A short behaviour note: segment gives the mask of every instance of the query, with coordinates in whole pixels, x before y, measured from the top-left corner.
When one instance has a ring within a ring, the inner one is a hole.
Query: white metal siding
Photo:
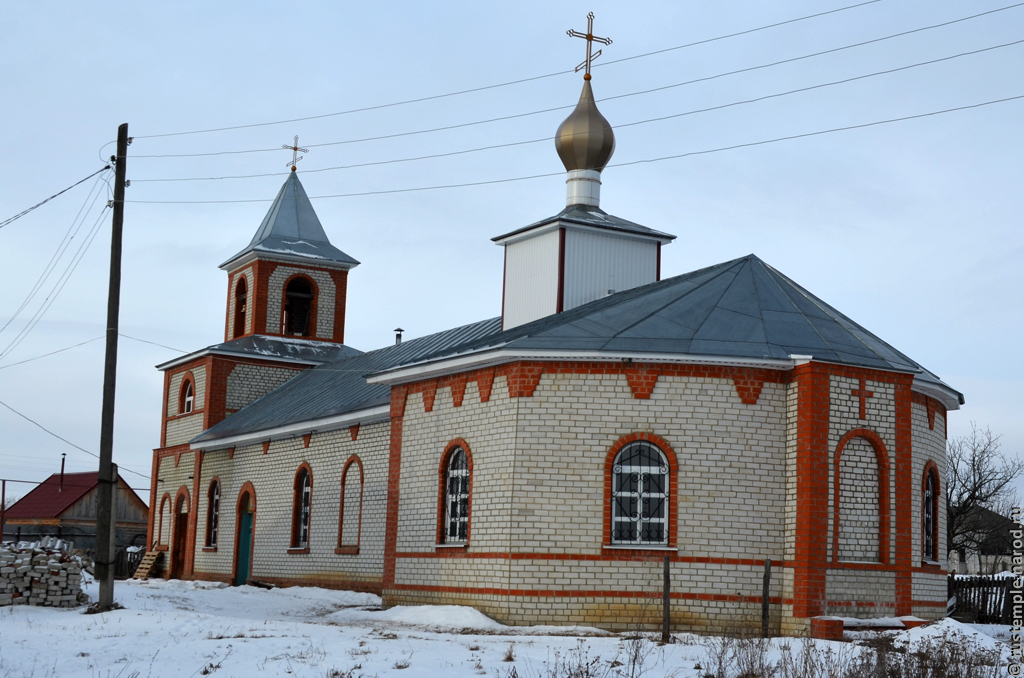
[[[607,295],[610,289],[618,292],[657,281],[657,243],[604,235],[570,229],[566,233],[564,300],[563,310],[567,310]]]
[[[504,327],[508,329],[554,313],[557,307],[559,231],[555,230],[545,234],[506,245],[505,254]]]

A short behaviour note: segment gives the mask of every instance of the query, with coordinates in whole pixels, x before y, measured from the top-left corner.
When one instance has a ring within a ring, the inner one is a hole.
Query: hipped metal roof
[[[786,359],[796,356],[811,356],[818,361],[913,373],[921,379],[948,387],[935,375],[752,254],[745,257],[605,297],[560,314],[551,315],[481,340],[429,356],[429,360],[499,345],[506,348],[666,353],[757,359]]]
[[[367,374],[420,360],[427,355],[443,351],[448,347],[467,343],[500,330],[500,317],[482,321],[351,357],[339,359],[304,371],[278,388],[230,416],[191,441],[195,444],[332,416],[388,404],[390,400],[390,386],[368,384],[365,378]]]
[[[247,254],[266,254],[281,258],[303,261],[333,262],[351,268],[360,263],[331,244],[296,173],[292,171],[284,183],[256,233],[247,247],[223,263],[219,268],[228,269]]]
[[[361,351],[343,344],[288,337],[280,337],[261,335],[249,335],[237,339],[213,345],[173,359],[155,366],[160,370],[165,370],[203,355],[212,354],[308,364],[321,364],[335,360],[360,355]]]

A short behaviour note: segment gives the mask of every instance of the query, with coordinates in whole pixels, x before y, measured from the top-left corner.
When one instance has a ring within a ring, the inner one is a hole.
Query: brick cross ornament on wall
[[[851,395],[859,398],[859,419],[866,419],[866,399],[874,396],[873,391],[866,390],[866,380],[862,378],[859,381],[859,388],[851,390]]]

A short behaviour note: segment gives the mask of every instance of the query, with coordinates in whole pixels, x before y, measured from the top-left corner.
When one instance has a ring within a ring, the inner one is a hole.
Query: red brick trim
[[[921,533],[922,559],[939,562],[939,497],[941,492],[940,475],[936,463],[929,459],[925,465],[921,482],[921,496],[923,501],[929,475],[933,476],[934,494],[932,498],[932,513],[933,517],[932,536],[933,551],[930,555],[923,553],[924,540],[923,525],[924,513],[922,504],[921,518],[922,522]]]
[[[465,374],[461,374],[451,381],[451,393],[453,401],[453,406],[457,408],[462,406],[462,405],[467,384],[467,379]]]
[[[254,487],[250,481],[245,481],[240,488],[235,505],[236,512],[235,519],[235,532],[231,572],[230,577],[231,583],[238,584],[246,583],[235,581],[237,569],[241,522],[240,516],[250,508],[253,515],[252,528],[253,534],[250,540],[250,553],[249,557],[250,573],[253,563],[255,536],[256,508],[256,495]],[[248,507],[243,507],[243,501],[248,496],[249,502]]]
[[[670,444],[659,436],[645,432],[634,432],[621,437],[611,445],[606,456],[604,472],[604,506],[603,510],[604,522],[602,543],[604,547],[612,547],[612,480],[614,461],[618,453],[625,447],[637,441],[646,441],[658,448],[665,456],[669,466],[669,483],[668,548],[676,547],[678,489],[678,467],[675,453]]]
[[[876,454],[878,473],[879,532],[878,538],[879,550],[879,563],[885,565],[890,562],[890,510],[889,506],[890,488],[890,466],[889,455],[881,438],[872,429],[858,428],[847,432],[837,445],[833,461],[834,479],[833,485],[834,499],[832,559],[833,564],[839,563],[840,501],[841,457],[846,445],[855,438],[863,438],[870,443]]]
[[[556,590],[467,587],[405,584],[385,584],[384,591],[413,591],[439,593],[454,593],[475,595],[544,598],[604,598],[623,599],[660,598],[663,594],[659,591],[589,590]],[[670,597],[674,600],[689,600],[711,602],[761,603],[761,595],[751,596],[724,594],[714,594],[672,591]],[[792,604],[792,599],[777,597],[770,597],[770,604],[783,605]]]
[[[492,391],[495,372],[495,368],[490,368],[474,372],[477,382],[480,400],[483,403],[489,402]]]
[[[289,551],[301,549],[308,549],[309,544],[312,540],[312,512],[313,476],[310,465],[304,460],[296,470],[293,482],[293,499],[291,523],[291,535],[289,545]],[[303,470],[308,474],[310,493],[309,522],[307,526],[308,537],[306,546],[299,546],[301,511],[301,487],[300,480]]]
[[[401,453],[404,413],[408,390],[407,385],[399,385],[391,388],[390,419],[391,430],[390,430],[385,528],[384,560],[382,581],[386,585],[395,581],[395,573],[399,502]]]
[[[260,576],[259,581],[283,588],[295,586],[303,586],[371,593],[381,595],[383,586],[377,582],[348,579],[342,577],[318,576],[287,577],[272,577]]]
[[[335,293],[334,326],[331,340],[337,343],[344,343],[346,317],[347,303],[347,281],[348,271],[329,270],[328,273],[335,285]]]
[[[337,547],[334,553],[358,553],[361,540],[361,532],[364,480],[362,463],[358,455],[353,454],[349,457],[344,466],[340,481],[341,489],[341,496]],[[345,495],[346,481],[351,466],[355,466],[359,474],[359,511],[357,519],[357,530],[355,544],[344,544],[343,539],[345,512]]]
[[[304,449],[309,447],[311,439],[311,433],[302,434],[303,446]]]
[[[742,566],[763,568],[764,562],[760,559],[749,559],[681,556],[665,550],[645,549],[613,549],[598,554],[499,552],[472,552],[456,553],[455,557],[467,559],[526,560],[540,560],[586,562],[662,562],[667,555],[672,563]],[[432,559],[449,557],[446,552],[455,549],[441,549],[431,552],[399,552],[394,555],[399,559]],[[792,562],[773,560],[772,567],[781,569],[792,568]]]
[[[812,362],[796,366],[792,372],[798,388],[796,469],[797,495],[794,553],[794,597],[793,616],[797,618],[815,617],[822,614],[825,595],[826,536],[828,528],[828,469],[827,462],[829,427],[829,374],[827,366]]]
[[[456,542],[460,546],[465,546],[469,544],[471,539],[473,492],[473,462],[472,453],[469,445],[463,438],[455,438],[448,443],[441,455],[438,470],[439,488],[436,539],[435,544],[445,544],[446,488],[447,467],[451,456],[456,449],[462,449],[466,455],[469,474],[469,496],[467,510],[467,534],[464,542]],[[450,551],[453,547],[446,547],[443,551]]]
[[[227,456],[229,460],[232,460],[234,456],[235,451],[235,447],[233,446],[227,449]]]
[[[304,272],[291,274],[282,284],[280,289],[281,301],[281,317],[277,320],[278,326],[273,334],[281,336],[300,336],[285,334],[284,315],[287,304],[286,290],[292,281],[301,278],[309,283],[313,292],[313,297],[310,303],[310,314],[308,320],[308,334],[300,337],[306,339],[325,339],[317,336],[317,320],[319,313],[320,294],[318,285],[312,277]]]
[[[942,414],[943,422],[946,422],[948,413],[946,407],[939,401],[929,396],[916,392],[912,392],[912,402],[924,406],[927,414],[929,429],[934,430],[936,412]]]
[[[627,379],[628,384],[635,399],[649,399],[657,383],[660,373],[659,367],[648,365],[643,365],[635,368],[627,367],[623,370]]]
[[[897,374],[890,377],[895,383],[896,436],[894,455],[895,490],[896,504],[895,508],[895,563],[897,570],[895,586],[896,596],[896,616],[912,615],[913,584],[911,571],[914,564],[913,531],[918,528],[913,522],[913,507],[920,500],[916,497],[912,450],[913,441],[912,402],[913,375]]]
[[[427,382],[421,392],[424,406],[424,412],[432,412],[437,392],[438,380],[433,380]]]
[[[764,384],[766,380],[760,375],[755,374],[745,375],[738,374],[733,376],[734,385],[738,396],[744,404],[753,405],[757,403]],[[752,374],[755,371],[751,370]]]
[[[264,441],[262,444],[263,455],[269,454],[268,453],[270,445],[270,441]]]
[[[360,428],[360,424],[356,424],[349,427],[350,437],[353,442],[357,440],[358,435]]]

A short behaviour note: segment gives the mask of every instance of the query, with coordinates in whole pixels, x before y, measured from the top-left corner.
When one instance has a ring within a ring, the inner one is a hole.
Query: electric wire
[[[99,340],[104,338],[104,336],[99,336],[88,340],[50,352],[17,362],[0,365],[0,370],[34,361],[70,350]]]
[[[929,117],[988,106],[1024,98],[1023,94],[978,103],[912,115],[829,129],[703,150],[626,162],[609,164],[608,168],[629,166],[638,164],[651,163],[697,155],[704,155],[747,147],[770,144],[802,138],[822,135]],[[342,198],[427,191],[515,182],[553,176],[563,176],[565,171],[561,171],[483,181],[394,189],[313,196],[309,196],[310,199]],[[170,201],[166,200],[137,200],[125,201],[137,204],[215,204],[273,202],[273,199],[236,199],[226,200]]]
[[[101,210],[96,220],[75,254],[63,273],[35,313],[29,321],[7,347],[0,352],[0,360],[11,353],[28,336],[56,300],[78,265],[84,257],[100,229],[100,225],[105,214],[109,208],[106,204]]]
[[[110,168],[109,164],[103,168],[91,174],[79,181],[40,202],[5,220],[0,223],[0,229],[17,220],[59,196],[100,173]]]
[[[879,76],[890,74],[1017,45],[1024,43],[1024,39],[889,69],[761,96],[709,107],[701,108],[678,113],[608,126],[611,129],[618,129],[656,122],[743,105],[844,84]],[[368,167],[449,157],[498,149],[551,141],[550,135],[540,138],[425,155],[304,170],[304,174]],[[213,177],[204,177],[133,179],[137,183],[152,182],[213,181],[220,180],[257,178],[288,175],[288,171],[245,175],[236,175]],[[563,135],[571,138],[575,134]]]
[[[0,401],[0,405],[25,420],[31,423],[51,436],[82,452],[99,459],[99,455],[77,445],[50,430],[38,422],[19,412],[3,401]],[[126,467],[119,465],[119,470],[127,471],[148,480],[150,477]]]
[[[574,73],[574,70],[564,70],[541,75],[528,77],[505,82],[423,97],[330,113],[275,121],[178,132],[135,136],[134,139],[145,139],[200,134],[292,123],[378,110],[484,91]],[[868,1],[790,19],[778,22],[680,45],[604,62],[594,66],[605,66],[696,46],[749,34],[845,11],[877,3],[882,0],[868,0]]]
[[[724,72],[649,89],[605,97],[597,100],[604,102],[663,91],[796,62],[890,40],[921,32],[940,28],[1023,6],[1024,2],[1014,4],[959,18],[829,49]],[[316,144],[305,144],[309,148],[315,148],[359,143],[426,134],[521,118],[561,110],[574,108],[576,104],[572,104],[474,121],[425,129]],[[132,159],[156,159],[215,156],[278,152],[280,148],[266,148],[173,154],[146,154],[134,155]]]
[[[100,187],[102,174],[91,188],[68,229],[59,243],[49,261],[24,300],[14,312],[0,328],[1,335],[13,321],[19,317],[21,313],[33,299],[48,279],[80,229],[82,224],[94,205],[96,199],[93,195],[93,191]]]
[[[152,345],[185,354],[190,353],[187,351],[155,342],[148,340],[138,338],[121,333],[119,333],[119,336],[138,342]]]

